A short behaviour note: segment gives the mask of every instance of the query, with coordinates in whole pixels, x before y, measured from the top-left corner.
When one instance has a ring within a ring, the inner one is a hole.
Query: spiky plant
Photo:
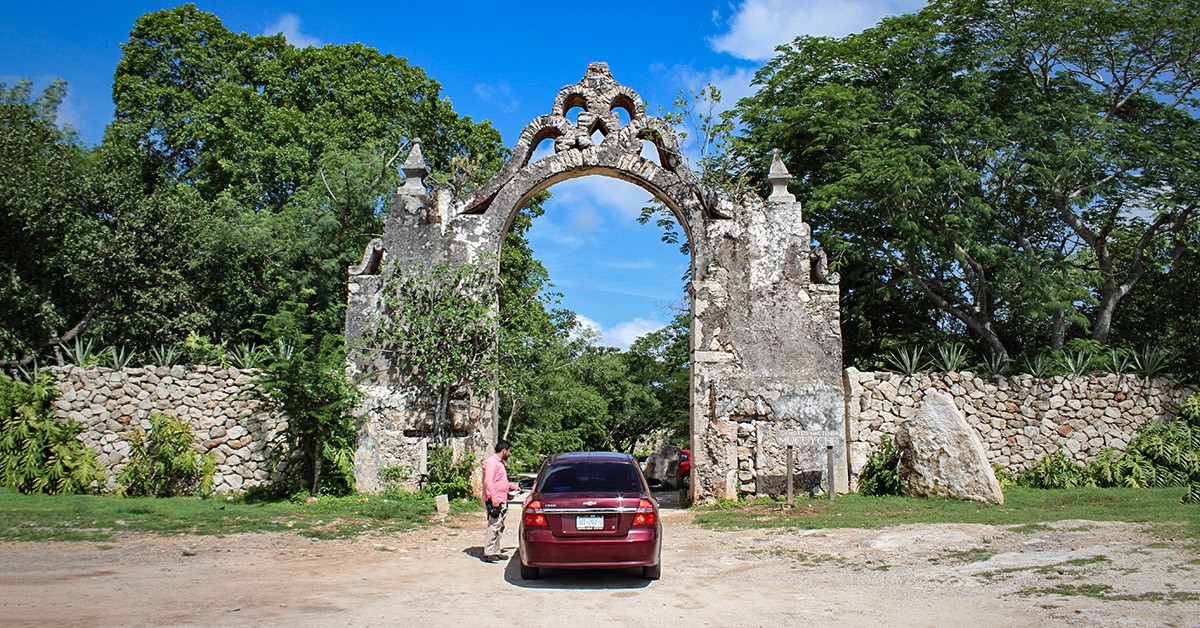
[[[937,366],[941,368],[944,372],[955,372],[961,370],[967,363],[968,356],[966,348],[962,343],[950,343],[952,344],[941,345],[937,347]]]
[[[925,362],[923,355],[923,351],[920,347],[914,348],[897,347],[885,355],[885,361],[899,372],[906,375],[913,375],[921,370]]]

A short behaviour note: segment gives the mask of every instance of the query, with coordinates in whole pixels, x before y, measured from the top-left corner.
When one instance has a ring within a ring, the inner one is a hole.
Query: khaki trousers
[[[499,515],[495,517],[488,516],[483,555],[488,556],[499,555],[501,552],[501,540],[505,527],[505,518],[508,507],[508,502],[503,502],[500,509]]]

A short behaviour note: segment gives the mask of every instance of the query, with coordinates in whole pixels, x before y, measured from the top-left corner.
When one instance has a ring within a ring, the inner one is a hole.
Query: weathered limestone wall
[[[398,372],[394,360],[370,340],[385,319],[384,291],[398,264],[413,265],[463,264],[479,262],[482,244],[469,237],[454,238],[457,229],[473,230],[481,216],[468,216],[448,226],[449,193],[443,189],[431,194],[422,182],[427,173],[418,139],[403,166],[406,184],[397,192],[385,220],[383,237],[370,242],[361,264],[349,269],[346,333],[348,361],[347,376],[357,382],[364,398],[354,412],[360,423],[354,462],[357,491],[375,493],[385,488],[381,473],[391,468],[406,471],[399,484],[414,489],[426,471],[429,448],[435,441],[436,399]],[[452,394],[447,412],[444,444],[454,449],[456,455],[472,454],[480,461],[491,453],[496,431],[496,395],[492,391],[466,389]]]
[[[882,372],[861,372],[851,367],[845,371],[848,442],[851,475],[856,478],[884,434],[895,436],[896,426],[917,413],[926,389],[933,388],[949,393],[969,423],[978,431],[990,461],[1017,473],[1026,469],[1035,461],[1060,451],[1079,463],[1090,461],[1104,448],[1124,448],[1143,424],[1150,420],[1173,420],[1193,388],[1174,387],[1169,379],[1162,378],[1146,381],[1135,375],[1088,375],[1040,379],[1030,375],[988,377],[967,372],[943,373],[919,373],[912,376]]]
[[[108,491],[116,488],[116,475],[128,459],[130,435],[136,430],[149,430],[151,413],[162,413],[185,420],[193,429],[193,446],[201,453],[212,452],[216,463],[214,485],[217,492],[239,491],[267,482],[271,477],[267,464],[278,435],[288,426],[284,418],[264,412],[252,393],[257,371],[207,366],[142,367],[116,370],[102,367],[81,368],[69,367],[50,367],[63,394],[55,405],[58,417],[79,421],[86,428],[80,438],[97,452],[99,462],[106,475]]]

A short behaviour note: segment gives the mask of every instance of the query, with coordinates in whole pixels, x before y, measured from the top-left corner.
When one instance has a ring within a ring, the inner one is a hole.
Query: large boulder
[[[915,416],[897,427],[896,442],[900,454],[899,473],[902,488],[906,495],[919,496],[949,497],[995,504],[1003,504],[1003,493],[987,458],[979,436],[968,424],[951,397],[934,389],[927,389],[925,393],[923,403]]]

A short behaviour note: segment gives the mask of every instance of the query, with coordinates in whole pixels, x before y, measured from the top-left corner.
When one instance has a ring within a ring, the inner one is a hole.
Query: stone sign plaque
[[[844,441],[844,437],[840,432],[824,430],[778,430],[775,435],[776,443],[781,446],[806,447],[808,446],[835,447]]]

